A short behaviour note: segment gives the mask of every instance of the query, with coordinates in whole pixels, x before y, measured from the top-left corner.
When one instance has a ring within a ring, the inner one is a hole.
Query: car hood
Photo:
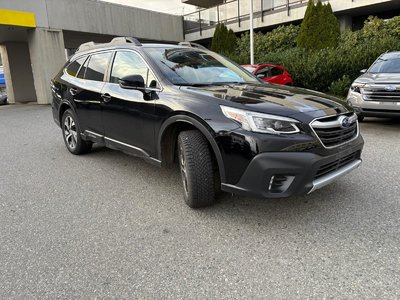
[[[236,85],[213,86],[195,87],[182,87],[182,89],[193,94],[199,94],[217,99],[221,101],[223,105],[226,100],[227,105],[239,108],[260,112],[283,116],[306,115],[310,117],[308,119],[348,112],[352,109],[343,101],[339,99],[325,94],[310,90],[300,88],[270,84],[240,84]]]
[[[385,84],[400,84],[400,73],[365,73],[356,79],[356,82],[364,83],[366,84],[370,83]]]

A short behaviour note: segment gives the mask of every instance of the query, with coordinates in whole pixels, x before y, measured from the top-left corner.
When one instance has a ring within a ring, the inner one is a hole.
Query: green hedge
[[[299,28],[293,25],[282,27],[264,35],[260,34],[255,35],[255,63],[275,63],[285,66],[294,79],[295,85],[324,92],[329,92],[338,96],[344,97],[352,81],[360,75],[360,70],[369,67],[379,55],[387,51],[400,50],[400,16],[386,21],[373,17],[368,18],[365,23],[363,29],[355,32],[347,31],[341,34],[337,47],[327,48],[316,50],[310,50],[296,47],[296,41]],[[229,57],[242,64],[249,63],[248,35],[244,34],[237,42],[237,51]]]

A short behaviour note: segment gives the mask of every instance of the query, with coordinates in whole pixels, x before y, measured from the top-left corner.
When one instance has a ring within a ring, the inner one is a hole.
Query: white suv
[[[371,66],[368,70],[361,70],[363,74],[354,81],[349,90],[347,98],[348,103],[353,107],[361,122],[365,116],[378,117],[400,117],[400,52],[389,52],[381,55]]]

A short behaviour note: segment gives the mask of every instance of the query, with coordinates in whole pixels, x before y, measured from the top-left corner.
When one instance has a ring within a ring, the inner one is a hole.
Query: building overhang
[[[196,6],[204,8],[208,8],[224,3],[224,0],[182,0],[182,3]]]

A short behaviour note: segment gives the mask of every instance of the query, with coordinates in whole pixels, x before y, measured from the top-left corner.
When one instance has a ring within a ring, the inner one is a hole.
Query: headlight
[[[299,121],[289,118],[272,115],[253,112],[234,108],[225,106],[220,106],[222,111],[225,116],[240,123],[243,129],[250,131],[263,133],[278,134],[291,134],[296,133],[300,131],[296,124]]]
[[[352,89],[350,90],[356,93],[361,93],[362,89],[365,85],[366,84],[355,82],[351,85],[350,89]]]

